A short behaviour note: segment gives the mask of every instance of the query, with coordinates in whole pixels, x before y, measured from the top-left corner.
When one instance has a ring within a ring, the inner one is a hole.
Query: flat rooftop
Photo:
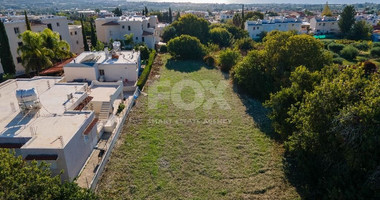
[[[81,66],[85,65],[89,67],[91,67],[95,65],[96,64],[111,64],[109,65],[116,64],[137,64],[139,59],[140,53],[139,51],[119,51],[116,53],[120,56],[119,57],[118,59],[112,59],[111,53],[110,52],[108,57],[104,51],[103,50],[98,52],[84,52],[82,53],[73,60],[69,63],[71,64],[64,66],[66,67],[70,67]]]
[[[36,148],[41,149],[48,148],[59,149],[64,147],[84,124],[88,122],[88,118],[94,113],[91,111],[82,112],[76,111],[65,111],[74,107],[78,101],[86,96],[85,90],[87,86],[85,83],[59,83],[62,77],[36,77],[31,79],[22,79],[10,80],[0,84],[0,139],[1,143],[14,143],[18,141],[29,141],[20,148]],[[41,108],[36,111],[32,111],[25,113],[20,110],[16,96],[16,90],[21,89],[30,89],[34,87],[37,91],[41,105]],[[67,94],[72,94],[73,98],[69,100]]]
[[[116,90],[117,92],[118,85],[111,85],[107,86],[93,86],[91,89],[91,93],[90,91],[89,96],[93,97],[92,101],[96,101],[105,102],[110,101],[110,97],[115,94]]]

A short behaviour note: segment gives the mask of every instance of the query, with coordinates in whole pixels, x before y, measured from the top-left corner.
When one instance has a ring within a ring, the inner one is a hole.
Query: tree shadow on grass
[[[238,89],[236,85],[234,85],[233,88],[234,91],[238,96],[243,104],[245,105],[246,109],[246,113],[250,115],[253,119],[254,122],[259,129],[269,137],[277,142],[282,142],[282,141],[278,134],[275,133],[270,120],[267,115],[269,111],[268,110],[268,109],[264,107],[260,101],[252,98],[240,90]]]
[[[210,67],[208,66],[203,62],[199,60],[181,60],[169,59],[166,64],[165,66],[167,69],[182,72],[189,73],[197,71],[203,68],[210,69],[214,69],[214,67]]]

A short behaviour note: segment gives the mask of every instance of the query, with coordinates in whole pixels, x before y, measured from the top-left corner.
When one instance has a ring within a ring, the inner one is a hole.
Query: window
[[[257,30],[259,30],[259,27],[257,27]]]
[[[23,42],[18,42],[18,46],[20,47],[23,46]]]
[[[70,33],[71,37],[73,34],[71,31]]]
[[[104,75],[104,70],[100,69],[99,72],[100,75]]]
[[[146,41],[145,40],[144,36],[143,38],[142,36],[142,42]]]
[[[334,25],[334,23],[331,24]]]
[[[60,36],[60,40],[62,40],[62,36],[60,34],[59,38]]]
[[[131,29],[130,25],[129,27],[128,25],[128,31],[132,30]]]
[[[58,22],[56,24],[58,28],[60,25],[60,23]]]
[[[253,27],[253,30],[257,29],[255,28],[257,27]]]
[[[22,63],[22,61],[21,57],[17,57],[16,60],[17,58],[17,63]]]
[[[291,25],[294,27],[294,24]]]
[[[79,44],[79,41],[77,39],[76,44]]]
[[[319,23],[319,26],[321,26],[321,23]]]
[[[147,27],[150,28],[150,23],[149,24],[148,22]]]
[[[325,23],[323,23],[323,26],[325,26]]]
[[[19,34],[20,32],[18,27],[15,27],[14,30],[15,34]]]
[[[74,34],[77,35],[77,31],[76,30]]]
[[[137,40],[138,40],[138,37],[134,38]]]
[[[122,29],[125,29],[125,26],[123,24]]]
[[[47,27],[51,30],[53,31],[52,26],[51,24],[47,24]]]

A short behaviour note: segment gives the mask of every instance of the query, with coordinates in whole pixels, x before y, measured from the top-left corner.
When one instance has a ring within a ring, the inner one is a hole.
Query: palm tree
[[[73,56],[73,55],[70,51],[70,45],[65,41],[60,39],[59,33],[53,31],[47,28],[40,33],[40,35],[43,41],[43,46],[53,51],[53,56],[50,58],[54,61],[56,61],[69,58]]]
[[[54,54],[52,50],[47,48],[44,46],[44,42],[42,38],[39,33],[35,33],[31,31],[28,30],[26,31],[20,35],[21,40],[22,38],[23,45],[18,48],[18,53],[21,54],[22,63],[25,69],[26,73],[31,73],[29,72],[35,71],[38,75],[41,70],[46,68],[52,66],[53,63],[50,59]]]

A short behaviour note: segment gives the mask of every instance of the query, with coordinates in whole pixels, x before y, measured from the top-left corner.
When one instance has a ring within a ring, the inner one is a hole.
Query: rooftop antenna
[[[59,139],[61,143],[62,149],[64,146],[63,136],[60,136]]]
[[[50,83],[48,79],[47,82],[48,89],[52,88],[50,86]]]

